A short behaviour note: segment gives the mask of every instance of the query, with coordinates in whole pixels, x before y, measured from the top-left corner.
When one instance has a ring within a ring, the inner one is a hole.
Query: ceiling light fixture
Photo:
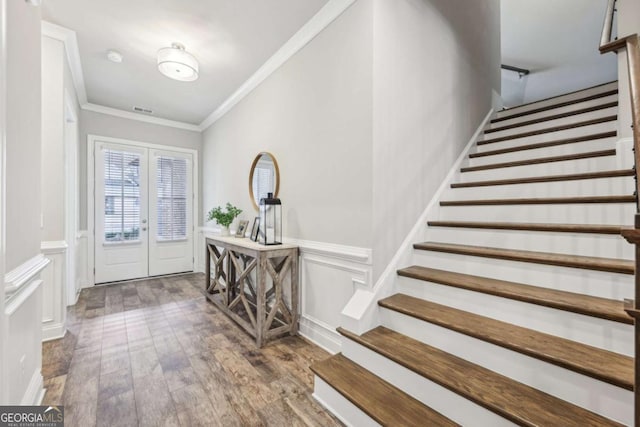
[[[107,58],[112,62],[117,63],[121,63],[123,60],[123,55],[119,52],[115,50],[109,50],[107,53]]]
[[[34,6],[39,6],[41,4],[42,0],[26,0],[26,2]]]
[[[199,68],[198,63],[195,57],[186,51],[184,45],[177,43],[173,43],[171,47],[160,49],[157,57],[158,69],[161,73],[170,78],[181,81],[195,81],[199,75]]]

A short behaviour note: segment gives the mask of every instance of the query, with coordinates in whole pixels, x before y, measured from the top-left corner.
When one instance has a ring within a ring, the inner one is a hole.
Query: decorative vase
[[[230,236],[230,230],[228,226],[227,227],[223,226],[220,226],[220,235],[223,236]]]

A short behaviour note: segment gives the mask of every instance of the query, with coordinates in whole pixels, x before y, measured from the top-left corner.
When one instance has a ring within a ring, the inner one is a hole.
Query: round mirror
[[[277,162],[274,156],[267,152],[262,152],[256,156],[251,167],[249,179],[249,191],[252,203],[257,211],[259,203],[261,198],[266,198],[268,193],[273,193],[274,197],[278,197],[279,187],[279,170]]]

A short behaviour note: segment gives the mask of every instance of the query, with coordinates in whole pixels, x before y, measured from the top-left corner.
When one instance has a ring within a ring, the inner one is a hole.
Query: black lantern
[[[277,245],[282,244],[282,208],[280,199],[273,197],[273,193],[268,193],[267,197],[260,199],[260,221],[259,242],[264,245]]]

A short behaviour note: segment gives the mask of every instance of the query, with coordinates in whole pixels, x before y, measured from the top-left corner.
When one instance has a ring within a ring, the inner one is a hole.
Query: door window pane
[[[187,199],[188,195],[187,180],[187,159],[162,156],[157,157],[157,172],[156,176],[157,198],[157,231],[156,235],[158,240],[162,241],[187,240]]]
[[[113,242],[136,241],[140,239],[140,154],[117,150],[104,149],[104,185],[105,195],[104,218],[105,242]]]

